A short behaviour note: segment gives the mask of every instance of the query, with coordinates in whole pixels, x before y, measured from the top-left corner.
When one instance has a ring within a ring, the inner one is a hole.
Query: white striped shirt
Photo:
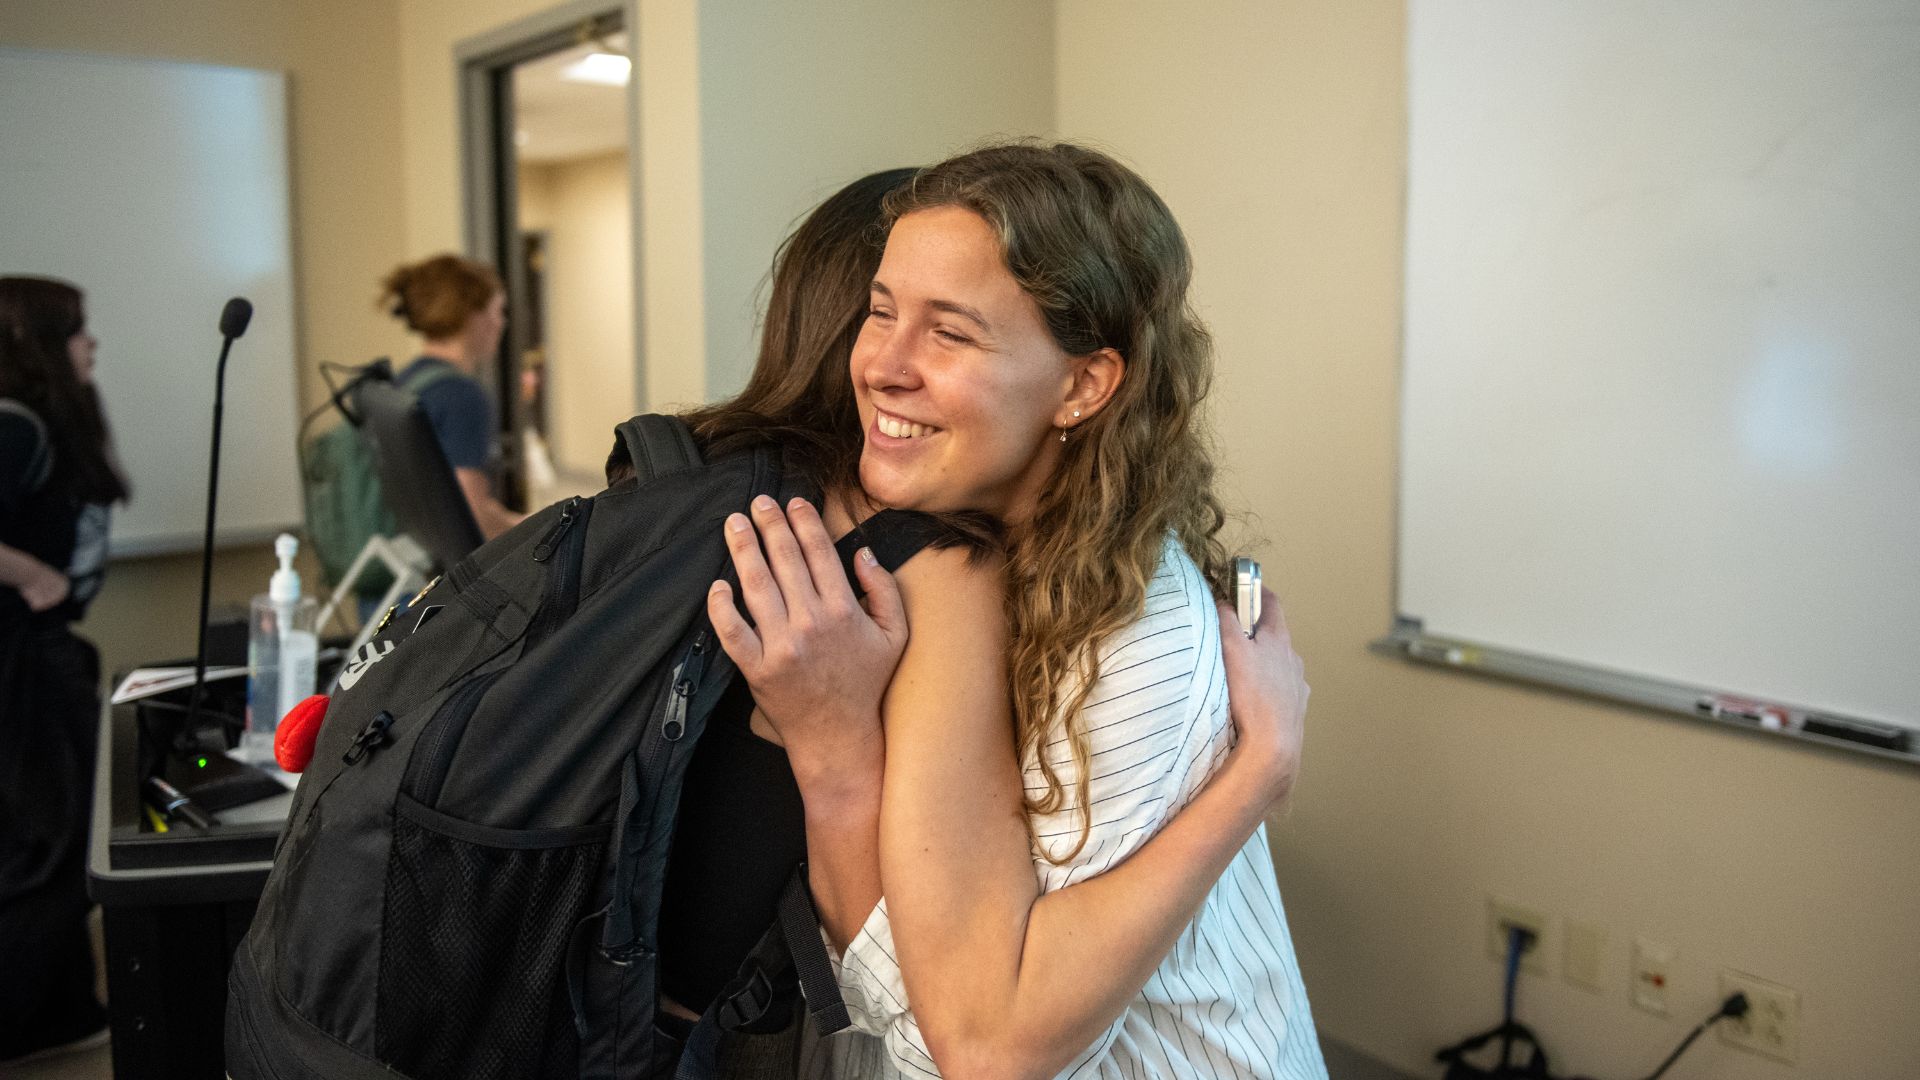
[[[1119,1018],[1059,1075],[1074,1080],[1140,1080],[1181,1077],[1324,1080],[1326,1075],[1262,826],[1237,854],[1175,946]],[[1106,871],[1140,847],[1192,799],[1223,761],[1232,739],[1216,610],[1202,576],[1183,548],[1170,535],[1140,619],[1103,644],[1099,675],[1083,713],[1089,741],[1091,833],[1079,855],[1057,866],[1036,849],[1033,863],[1042,891],[1053,891]],[[856,1030],[811,1045],[803,1074],[924,1080],[940,1075],[910,1010],[883,899],[872,913],[836,970]],[[1073,797],[1077,772],[1064,736],[1042,748],[1064,784],[1070,806],[1035,819],[1036,847],[1063,854],[1077,841],[1082,818]],[[1036,760],[1023,764],[1028,791],[1045,789]]]

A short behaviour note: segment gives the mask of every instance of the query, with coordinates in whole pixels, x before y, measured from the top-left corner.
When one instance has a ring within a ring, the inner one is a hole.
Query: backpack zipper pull
[[[355,764],[375,748],[388,742],[388,732],[393,722],[393,716],[383,709],[375,715],[355,738],[341,760],[348,765]]]
[[[582,498],[575,496],[570,498],[562,508],[559,520],[534,550],[533,556],[535,563],[544,563],[551,557],[559,541],[571,527],[577,515],[577,510]]]

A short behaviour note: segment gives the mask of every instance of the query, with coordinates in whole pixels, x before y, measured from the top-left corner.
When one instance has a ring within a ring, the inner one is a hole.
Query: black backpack
[[[559,503],[478,549],[388,621],[342,671],[254,920],[232,963],[227,1024],[227,1067],[234,1080],[345,1078],[439,1080],[745,1075],[757,1036],[797,1043],[799,982],[819,1032],[847,1026],[799,867],[789,884],[778,921],[688,1039],[686,1052],[656,1033],[657,919],[682,778],[709,715],[736,672],[704,616],[708,585],[731,570],[721,523],[757,495],[819,497],[809,482],[784,474],[778,449],[769,445],[704,462],[683,423],[644,415],[618,428],[638,477],[592,497]],[[881,562],[896,565],[909,553],[880,551]]]
[[[409,379],[393,377],[390,360],[381,358],[359,368],[349,368],[354,377],[303,420],[299,442],[305,524],[309,546],[320,563],[326,583],[337,587],[372,536],[395,536],[400,527],[384,503],[373,451],[360,429],[360,419],[348,408],[348,396],[355,386],[368,379],[386,380],[416,395],[438,382],[457,375],[453,368],[439,364],[427,366]],[[384,594],[393,581],[385,566],[376,561],[364,568],[354,590],[361,596],[376,599]],[[333,426],[309,439],[305,430],[330,411],[341,414]],[[320,370],[331,386],[327,365]]]

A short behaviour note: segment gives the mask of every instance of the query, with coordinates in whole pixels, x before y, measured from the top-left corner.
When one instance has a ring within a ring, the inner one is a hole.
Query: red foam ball
[[[307,767],[312,758],[320,729],[330,702],[329,696],[317,694],[308,697],[293,707],[280,722],[275,735],[275,757],[282,770],[291,773],[300,773]]]

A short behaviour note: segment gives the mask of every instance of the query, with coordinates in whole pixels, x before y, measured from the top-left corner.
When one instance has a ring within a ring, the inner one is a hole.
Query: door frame
[[[518,199],[511,70],[519,64],[577,44],[584,32],[598,37],[626,30],[629,57],[637,57],[637,0],[568,0],[551,8],[455,44],[464,245],[470,257],[501,269],[511,301],[527,302],[529,285],[514,236],[518,231]],[[520,359],[526,347],[524,323],[514,318],[510,303],[506,337],[491,381],[500,407],[501,440],[504,452],[501,500],[515,509],[525,509],[526,483],[519,433],[526,420],[519,392]],[[640,322],[638,65],[627,86],[629,196],[633,237],[630,252],[635,292],[634,315],[635,387],[644,399],[645,367]]]

